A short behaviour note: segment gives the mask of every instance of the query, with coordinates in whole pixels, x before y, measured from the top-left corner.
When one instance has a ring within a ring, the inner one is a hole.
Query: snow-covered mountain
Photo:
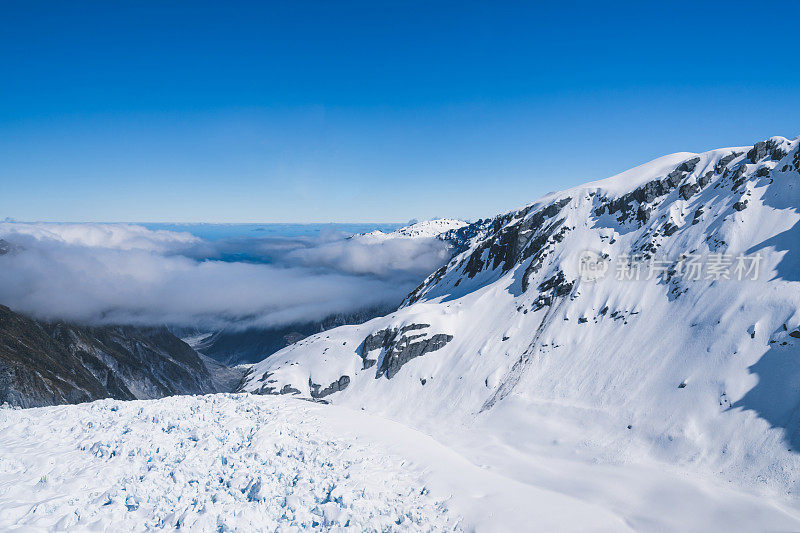
[[[521,209],[457,229],[467,239],[460,252],[413,291],[397,311],[359,325],[345,326],[311,336],[278,352],[254,366],[242,390],[263,394],[289,394],[383,414],[446,438],[447,427],[472,427],[518,451],[558,444],[606,463],[653,459],[780,495],[795,491],[800,467],[800,190],[800,140],[775,137],[753,146],[665,156],[613,177],[550,195]]]
[[[433,219],[413,223],[388,233],[378,230],[353,236],[354,238],[363,239],[419,238],[433,238],[445,235],[449,232],[457,230],[468,225],[466,222],[456,219]]]

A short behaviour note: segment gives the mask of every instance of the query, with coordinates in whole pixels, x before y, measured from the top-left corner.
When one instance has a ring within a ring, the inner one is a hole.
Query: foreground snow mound
[[[400,419],[440,436],[452,423],[487,428],[525,454],[532,438],[561,442],[566,434],[582,435],[573,445],[605,463],[634,463],[654,458],[683,469],[698,470],[770,494],[796,494],[800,477],[800,284],[800,140],[775,137],[752,146],[667,156],[608,179],[548,196],[524,208],[457,230],[467,241],[460,252],[409,295],[403,307],[385,317],[320,333],[282,350],[254,366],[242,390],[263,394],[285,394],[361,408]],[[562,424],[550,435],[540,421],[557,420]]]
[[[354,531],[423,530],[453,530],[455,525],[442,502],[432,496],[417,472],[387,450],[340,438],[319,427],[319,408],[307,402],[229,395],[178,397],[154,401],[100,401],[90,404],[24,410],[0,409],[0,530],[93,530],[136,531],[178,528],[189,531],[260,531],[349,528]]]

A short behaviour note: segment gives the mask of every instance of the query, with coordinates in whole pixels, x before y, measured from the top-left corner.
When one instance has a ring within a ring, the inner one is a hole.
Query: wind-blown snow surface
[[[474,237],[466,250],[428,278],[396,313],[356,326],[347,326],[321,333],[280,351],[254,367],[244,390],[265,394],[292,394],[358,408],[397,419],[446,441],[453,428],[464,428],[487,437],[462,452],[522,482],[561,487],[590,501],[610,506],[638,528],[669,528],[681,522],[680,511],[689,510],[683,526],[695,524],[697,507],[716,510],[710,525],[769,530],[728,506],[707,490],[674,493],[647,469],[639,472],[676,504],[670,513],[653,512],[652,522],[641,521],[649,505],[631,503],[638,493],[644,501],[653,495],[594,480],[575,491],[572,467],[549,470],[534,458],[575,459],[602,465],[583,471],[584,480],[607,474],[606,465],[625,465],[623,481],[631,482],[640,465],[655,465],[683,476],[739,488],[769,516],[778,516],[777,504],[796,508],[797,481],[800,477],[800,262],[797,256],[800,243],[800,141],[776,137],[755,146],[667,156],[614,177],[549,196],[525,208],[469,227]],[[706,269],[698,280],[679,274],[673,264],[691,253],[711,262],[716,254],[761,256],[757,279],[715,279]],[[639,253],[647,260],[669,260],[673,266],[646,280],[618,280],[615,272],[620,257]],[[595,251],[609,272],[596,282],[581,278],[578,261],[584,251]],[[800,529],[796,521],[775,528]]]

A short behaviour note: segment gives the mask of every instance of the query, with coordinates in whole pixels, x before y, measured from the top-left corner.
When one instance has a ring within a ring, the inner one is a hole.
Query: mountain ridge
[[[520,209],[469,225],[472,235],[464,250],[427,278],[395,312],[360,325],[337,328],[305,339],[254,365],[241,390],[266,394],[284,393],[366,409],[437,432],[434,421],[448,420],[475,427],[507,416],[526,433],[544,413],[588,428],[589,443],[619,461],[641,450],[674,464],[688,464],[749,485],[760,484],[778,491],[793,490],[800,463],[792,449],[800,449],[800,422],[794,415],[800,406],[800,373],[793,362],[800,354],[800,267],[795,250],[800,238],[800,139],[773,137],[753,146],[665,156],[610,178],[549,195]],[[623,258],[637,257],[630,269],[658,265],[660,270],[641,279],[617,279]],[[735,279],[735,260],[760,260],[757,279]],[[582,256],[586,253],[603,278],[586,280]],[[696,258],[703,270],[700,279],[688,278],[685,271]],[[721,277],[719,261],[730,259],[729,270]]]

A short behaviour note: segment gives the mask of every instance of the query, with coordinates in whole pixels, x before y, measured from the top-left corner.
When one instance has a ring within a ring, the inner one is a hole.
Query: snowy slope
[[[569,459],[529,461],[508,453],[516,475],[500,472],[465,457],[424,434],[363,411],[281,397],[224,394],[200,397],[186,396],[147,401],[102,400],[89,404],[18,410],[0,409],[0,531],[139,531],[170,530],[250,532],[259,531],[532,531],[753,530],[797,530],[800,514],[785,505],[777,505],[705,480],[690,480],[647,465],[631,469],[615,465],[601,466]],[[475,451],[491,449],[492,440],[475,433],[476,443],[452,435],[450,444],[462,444]],[[516,479],[522,473],[536,481]]]
[[[254,366],[244,390],[264,394],[289,394],[363,409],[402,421],[445,440],[455,428],[468,428],[498,443],[484,461],[525,481],[524,457],[576,456],[603,464],[660,464],[700,478],[707,476],[771,498],[792,498],[800,475],[800,365],[800,250],[800,141],[776,137],[753,146],[667,156],[608,179],[548,196],[524,208],[469,227],[472,237],[467,247],[414,291],[398,311],[357,326],[347,326],[321,333],[288,347]],[[652,279],[617,279],[617,267],[632,253],[657,270]],[[756,279],[736,279],[731,265],[725,280],[712,263],[745,259],[760,256]],[[579,266],[588,251],[597,271],[608,270],[602,279],[584,279]],[[699,280],[686,275],[689,259],[704,265]],[[519,461],[508,463],[507,454],[519,454]]]
[[[478,468],[424,434],[363,413],[284,398],[261,398],[250,395],[216,395],[201,397],[176,397],[159,400],[122,402],[105,400],[83,405],[23,410],[0,409],[0,531],[83,530],[295,531],[299,529],[365,531],[438,531],[471,530],[498,523],[518,529],[528,524],[545,508],[548,515],[536,520],[543,527],[580,532],[590,525],[605,531],[627,529],[621,519],[604,509],[555,492],[528,487]]]

